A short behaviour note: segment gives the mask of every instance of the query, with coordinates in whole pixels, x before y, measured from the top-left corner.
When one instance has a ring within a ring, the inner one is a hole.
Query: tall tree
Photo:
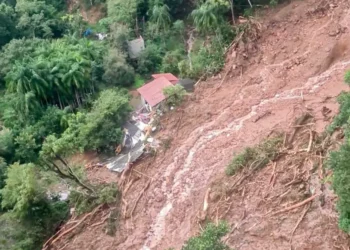
[[[151,16],[151,21],[155,23],[156,27],[156,33],[159,33],[160,31],[164,31],[168,29],[171,23],[171,17],[169,13],[169,7],[160,0],[156,0],[156,1],[152,9]]]
[[[7,43],[17,35],[16,25],[17,19],[16,15],[14,11],[13,7],[10,6],[4,3],[0,3],[0,48]]]

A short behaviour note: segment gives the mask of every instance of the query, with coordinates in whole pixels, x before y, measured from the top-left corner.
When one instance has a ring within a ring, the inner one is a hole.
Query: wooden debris
[[[316,194],[308,198],[301,202],[291,206],[284,209],[282,209],[273,213],[272,216],[277,215],[277,214],[287,212],[294,209],[304,205],[313,200],[318,196],[321,194]]]
[[[298,220],[296,224],[291,233],[290,240],[290,244],[292,250],[292,242],[293,236],[296,230],[301,222],[304,218],[308,211],[311,206],[311,204],[307,204],[304,210],[304,211],[301,216]]]
[[[152,180],[149,180],[141,192],[136,200],[132,209],[130,213],[131,218],[133,215],[133,213],[140,199],[144,193],[148,188],[149,187]]]
[[[208,188],[206,192],[203,204],[203,209],[200,214],[200,221],[204,221],[207,215],[207,211],[209,206],[209,201],[208,203],[209,197],[209,193],[210,195],[211,188]]]
[[[305,122],[312,117],[309,113],[307,113],[303,115],[297,119],[293,127],[295,128],[292,134],[288,140],[287,139],[287,144],[291,144],[293,141],[296,134],[299,130],[301,127],[306,126]]]
[[[89,216],[93,216],[104,204],[102,204],[100,205],[93,210],[95,211],[86,214],[77,224],[67,230],[62,232],[61,230],[59,231],[54,235],[47,241],[45,243],[43,246],[43,250],[49,249],[47,248],[51,245],[52,245],[59,240],[59,239],[68,234],[71,232],[85,221]]]

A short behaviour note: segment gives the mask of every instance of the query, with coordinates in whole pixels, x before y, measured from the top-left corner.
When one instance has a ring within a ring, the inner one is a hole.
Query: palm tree
[[[157,0],[152,10],[151,19],[151,21],[155,23],[156,25],[156,30],[157,34],[162,30],[166,30],[170,25],[171,21],[171,17],[169,13],[169,7],[160,0]]]
[[[191,15],[194,21],[197,30],[200,32],[206,33],[215,30],[219,23],[218,14],[217,16],[216,6],[209,4],[202,4],[199,8],[192,11]]]

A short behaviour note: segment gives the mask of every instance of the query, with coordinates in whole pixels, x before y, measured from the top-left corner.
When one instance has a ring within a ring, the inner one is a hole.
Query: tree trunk
[[[235,0],[230,0],[231,14],[232,20],[232,24],[235,25],[234,9],[234,5],[233,1]]]
[[[75,181],[77,184],[86,189],[92,192],[92,193],[96,193],[95,192],[92,188],[89,187],[78,178],[69,165],[60,155],[56,155],[56,157],[68,170],[69,175],[71,179]]]

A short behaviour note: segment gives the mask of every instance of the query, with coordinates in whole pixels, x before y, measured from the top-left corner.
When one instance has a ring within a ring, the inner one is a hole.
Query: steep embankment
[[[234,152],[238,152],[247,146],[256,144],[275,130],[288,130],[294,120],[307,111],[313,115],[315,124],[313,128],[317,133],[322,132],[332,116],[337,112],[336,98],[342,90],[348,90],[343,83],[343,72],[350,67],[350,51],[345,44],[350,37],[350,7],[348,1],[332,1],[306,0],[293,2],[276,10],[268,10],[265,16],[257,20],[262,24],[259,40],[251,44],[238,44],[237,49],[228,51],[226,69],[221,74],[205,82],[200,83],[192,97],[176,112],[168,115],[162,122],[165,129],[159,136],[172,138],[171,148],[152,159],[148,159],[134,167],[145,175],[133,172],[129,180],[136,179],[131,187],[124,195],[123,212],[119,224],[119,229],[116,237],[107,236],[102,231],[103,225],[95,227],[88,227],[69,242],[65,249],[165,249],[172,246],[178,249],[198,228],[199,215],[207,189],[214,180],[234,181],[223,177],[224,170],[232,158]],[[268,166],[243,184],[245,188],[231,197],[231,204],[226,214],[216,216],[227,220],[232,224],[244,222],[244,227],[235,226],[227,241],[233,247],[243,249],[290,249],[290,235],[301,214],[287,213],[277,218],[267,218],[266,213],[270,210],[290,204],[276,204],[267,196],[264,183],[269,181],[272,166]],[[330,194],[325,199],[327,213],[314,201],[303,221],[295,232],[293,246],[297,249],[336,249],[348,246],[345,237],[338,229],[334,211],[334,197]],[[118,182],[118,177],[102,169],[91,173],[92,178]],[[276,171],[282,173],[294,170],[279,162]],[[304,162],[299,170],[302,174],[308,165]],[[143,189],[144,191],[133,212],[133,207]],[[277,177],[276,188],[284,185]],[[217,87],[225,76],[222,87]],[[325,108],[330,110],[325,118]]]

